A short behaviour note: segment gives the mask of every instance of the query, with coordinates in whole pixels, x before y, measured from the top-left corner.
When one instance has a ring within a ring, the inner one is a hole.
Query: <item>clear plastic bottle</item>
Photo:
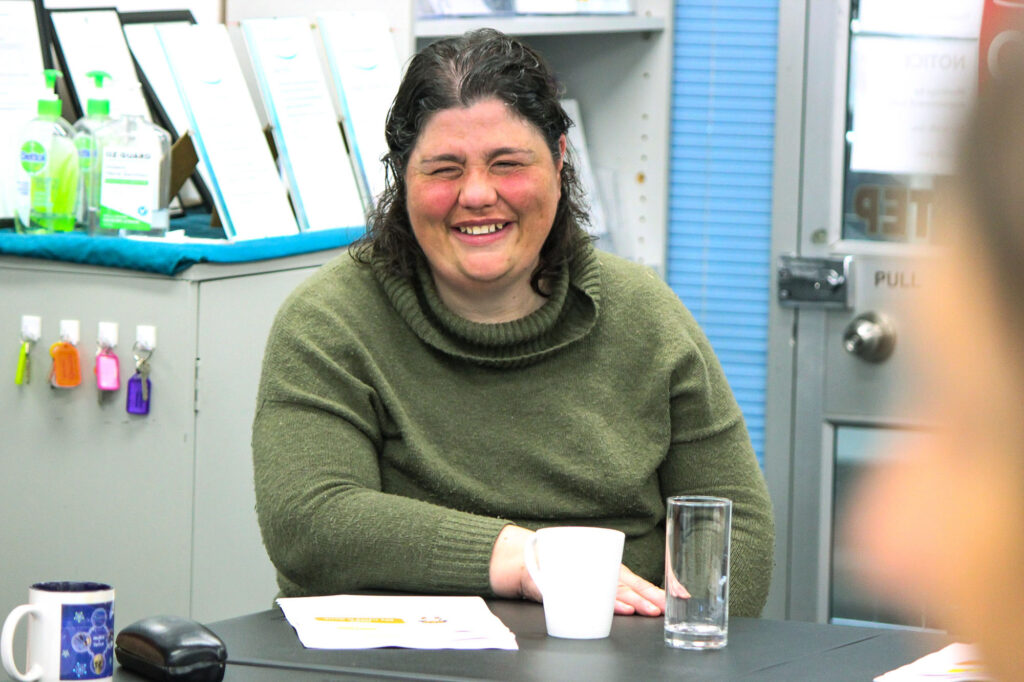
[[[170,178],[171,171],[170,135],[162,128],[148,121],[143,113],[136,108],[145,101],[135,92],[116,100],[119,116],[94,132],[101,161],[99,199],[95,234],[101,236],[136,236],[165,237],[169,224]]]
[[[79,119],[74,125],[75,136],[74,140],[78,152],[79,170],[78,196],[76,218],[76,227],[94,235],[97,226],[100,191],[100,173],[101,167],[95,134],[98,129],[110,122],[110,101],[102,96],[103,81],[111,76],[104,71],[91,71],[85,75],[94,80],[96,89],[93,97],[87,99],[86,115]]]
[[[74,227],[78,181],[78,161],[72,126],[61,117],[62,102],[53,91],[57,78],[63,76],[58,70],[48,69],[44,71],[47,87],[38,100],[37,116],[26,125],[19,138],[15,179],[15,224],[17,232],[34,234],[72,231]]]

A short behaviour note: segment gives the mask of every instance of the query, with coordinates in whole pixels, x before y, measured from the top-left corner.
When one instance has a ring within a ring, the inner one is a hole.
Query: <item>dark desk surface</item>
[[[228,664],[225,682],[276,680],[372,679],[459,680],[698,680],[702,681],[732,680],[864,682],[949,643],[942,635],[880,629],[739,618],[730,619],[729,645],[721,651],[693,652],[667,648],[662,641],[662,618],[615,617],[610,638],[601,640],[564,640],[546,636],[542,607],[533,603],[495,600],[488,603],[493,611],[516,635],[520,651],[478,650],[474,651],[387,649],[333,651],[304,649],[282,613],[275,609],[209,625],[226,643],[229,658],[265,662],[278,668]],[[119,668],[114,680],[125,681],[139,679]]]

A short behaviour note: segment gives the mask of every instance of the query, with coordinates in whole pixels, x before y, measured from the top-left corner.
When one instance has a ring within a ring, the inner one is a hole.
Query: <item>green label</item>
[[[149,223],[124,214],[104,206],[100,206],[98,212],[98,223],[100,228],[106,230],[118,230],[122,229],[134,231],[148,231],[152,228]]]
[[[47,159],[46,149],[38,141],[30,140],[23,144],[20,150],[20,162],[23,169],[27,172],[31,174],[37,173],[45,167]]]

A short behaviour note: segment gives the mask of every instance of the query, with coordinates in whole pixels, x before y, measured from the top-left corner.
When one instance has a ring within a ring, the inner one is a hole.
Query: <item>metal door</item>
[[[913,387],[915,347],[929,340],[916,338],[906,312],[929,287],[926,263],[932,254],[933,214],[937,184],[954,169],[956,131],[971,105],[977,88],[983,0],[781,0],[772,253],[777,273],[771,313],[765,465],[777,517],[776,571],[767,615],[822,622],[869,621],[928,627],[928,614],[923,611],[911,618],[893,613],[858,590],[849,575],[860,558],[845,550],[842,539],[845,494],[867,463],[898,452],[929,432]]]

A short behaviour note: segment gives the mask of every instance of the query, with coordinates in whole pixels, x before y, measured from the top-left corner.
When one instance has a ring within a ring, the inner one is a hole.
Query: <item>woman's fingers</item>
[[[665,594],[663,590],[633,573],[629,568],[622,566],[620,570],[620,580],[616,598],[615,612],[622,615],[637,614],[651,616],[657,616],[663,614],[665,607]]]

